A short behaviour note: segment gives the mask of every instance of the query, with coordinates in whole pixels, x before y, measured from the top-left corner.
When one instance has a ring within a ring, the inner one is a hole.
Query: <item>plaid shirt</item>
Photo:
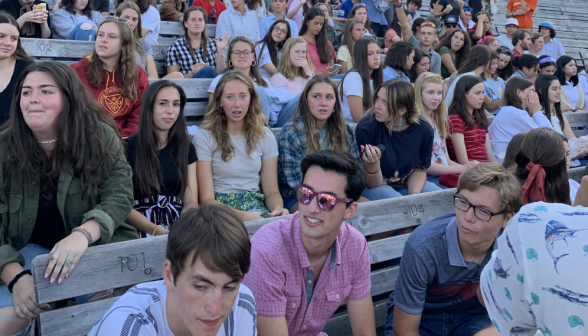
[[[289,121],[282,129],[279,136],[278,179],[280,192],[283,198],[295,198],[296,192],[295,190],[296,186],[302,184],[302,177],[301,163],[306,154],[308,146],[307,139],[304,133],[299,131],[304,129],[304,125],[301,117],[296,120],[296,129],[293,121]],[[360,156],[354,133],[350,126],[346,124],[347,134],[347,149],[360,163],[362,162]]]
[[[209,66],[216,67],[216,63],[217,49],[215,40],[211,38],[207,38],[207,56],[204,60],[203,53],[202,42],[198,49],[194,49],[194,52],[196,59],[193,59],[188,48],[185,37],[182,37],[171,44],[168,49],[166,60],[166,66],[170,66],[178,64],[180,73],[186,74],[190,72],[193,65],[197,63],[208,63]]]

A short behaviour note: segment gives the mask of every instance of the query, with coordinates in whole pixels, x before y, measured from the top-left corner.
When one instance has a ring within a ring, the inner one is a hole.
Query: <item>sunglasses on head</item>
[[[431,27],[436,28],[436,25],[434,23],[430,22],[423,22],[421,25],[421,27],[425,27],[427,26]]]
[[[128,21],[128,19],[120,17],[112,16],[107,16],[103,19],[108,20],[115,20],[121,23],[127,23]]]
[[[512,53],[509,48],[505,47],[500,47],[498,50],[499,53],[501,53],[512,56]]]
[[[462,9],[465,11],[473,12],[473,9],[470,7],[466,6]]]
[[[343,202],[347,204],[353,202],[353,199],[349,198],[340,198],[336,196],[329,193],[317,193],[310,188],[302,185],[296,186],[296,197],[299,203],[306,205],[310,203],[316,195],[318,207],[323,211],[329,212],[334,209],[338,202]]]

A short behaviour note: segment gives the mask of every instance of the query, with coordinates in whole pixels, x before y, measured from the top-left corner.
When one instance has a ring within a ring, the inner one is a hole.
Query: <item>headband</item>
[[[549,56],[544,58],[540,60],[539,61],[539,65],[542,65],[549,62],[556,63],[554,59],[551,57]]]

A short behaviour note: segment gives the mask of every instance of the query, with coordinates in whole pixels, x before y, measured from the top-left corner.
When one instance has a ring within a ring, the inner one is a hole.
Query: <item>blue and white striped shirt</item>
[[[557,60],[560,56],[565,55],[565,52],[561,43],[557,39],[551,38],[548,42],[544,42],[544,45],[542,51],[537,54],[540,56],[547,55],[551,56],[554,60]]]

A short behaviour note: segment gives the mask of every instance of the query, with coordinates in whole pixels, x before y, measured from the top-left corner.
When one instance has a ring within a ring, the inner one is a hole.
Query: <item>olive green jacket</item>
[[[115,154],[115,166],[108,179],[104,180],[99,186],[97,194],[88,195],[82,190],[79,178],[74,176],[72,166],[69,161],[63,163],[57,188],[57,205],[65,225],[65,230],[68,234],[73,229],[92,219],[100,223],[101,238],[94,245],[123,241],[138,238],[137,232],[132,226],[125,224],[125,220],[133,208],[133,193],[132,170],[125,158],[123,145],[113,129],[106,124],[102,124],[102,139],[108,151]],[[39,181],[25,181],[23,174],[15,170],[11,175],[10,194],[5,196],[9,203],[0,202],[0,274],[7,263],[16,261],[24,266],[24,259],[18,251],[27,244],[32,234],[36,221],[40,192]],[[5,149],[4,144],[0,144],[0,189],[4,182],[4,178],[1,173]]]

